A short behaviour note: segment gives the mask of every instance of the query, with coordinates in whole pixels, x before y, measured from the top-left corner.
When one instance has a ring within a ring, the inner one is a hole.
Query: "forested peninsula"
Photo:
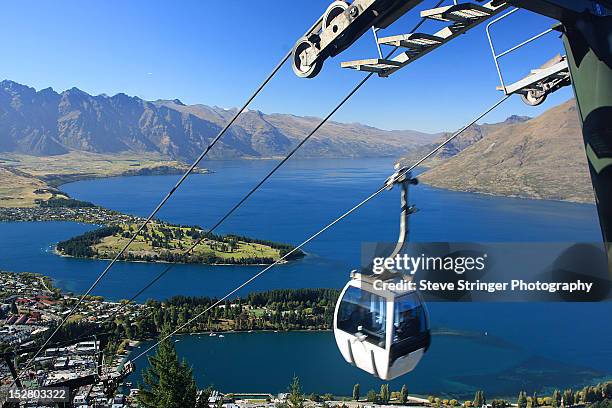
[[[297,260],[305,255],[302,251],[288,244],[256,239],[237,235],[218,235],[207,232],[197,226],[188,226],[171,224],[155,220],[138,233],[135,240],[120,257],[121,260],[147,262],[190,263],[217,265],[254,265],[271,264],[286,256],[283,261]],[[55,248],[60,255],[84,258],[110,259],[116,256],[140,227],[140,223],[130,222],[103,227],[58,243]]]

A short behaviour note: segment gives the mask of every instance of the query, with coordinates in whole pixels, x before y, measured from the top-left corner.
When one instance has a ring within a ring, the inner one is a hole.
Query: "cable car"
[[[390,380],[412,371],[417,365],[429,347],[431,341],[428,311],[420,293],[401,284],[412,279],[392,270],[388,270],[380,274],[374,274],[351,272],[351,278],[342,291],[335,308],[333,328],[335,340],[342,355],[347,362],[383,380]],[[388,179],[387,185],[391,187],[398,182],[402,187],[402,209],[400,227],[400,238],[390,258],[400,253],[408,235],[408,216],[417,210],[408,204],[408,185],[417,183],[416,179],[409,175],[403,175],[401,169]]]

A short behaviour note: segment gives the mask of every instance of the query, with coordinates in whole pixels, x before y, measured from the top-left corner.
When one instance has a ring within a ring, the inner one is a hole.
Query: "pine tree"
[[[144,386],[140,386],[140,391],[138,397],[139,402],[143,408],[191,408],[196,406],[196,399],[197,389],[192,370],[185,361],[179,362],[175,347],[170,339],[164,339],[169,331],[166,326],[161,335],[162,340],[159,345],[156,354],[148,358],[149,366],[143,374]]]
[[[569,407],[569,406],[573,405],[574,399],[574,394],[572,390],[570,389],[566,389],[563,394],[563,400],[565,407]]]
[[[408,398],[408,390],[406,385],[404,383],[401,388],[399,397],[402,404],[404,404],[407,402]]]
[[[352,395],[354,400],[357,401],[359,400],[360,396],[360,386],[358,383],[354,385]]]
[[[476,391],[475,396],[473,402],[473,406],[476,407],[482,407],[484,403],[484,395],[482,391]]]
[[[560,407],[561,403],[561,394],[559,390],[555,389],[552,395],[552,401],[553,407],[557,408]]]
[[[518,408],[526,408],[527,404],[527,396],[525,391],[521,391],[519,394],[518,398],[517,403]]]
[[[390,399],[389,386],[388,384],[382,384],[380,390],[380,399],[382,403],[388,403]]]
[[[290,408],[304,408],[304,395],[302,392],[298,376],[295,376],[289,388],[289,395],[288,399]]]
[[[213,390],[211,386],[210,386],[200,392],[202,393],[200,393],[196,403],[195,408],[209,408],[209,398],[212,393]]]

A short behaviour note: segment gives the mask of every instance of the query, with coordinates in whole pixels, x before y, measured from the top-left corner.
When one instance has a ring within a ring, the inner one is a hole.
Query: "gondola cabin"
[[[430,344],[430,332],[428,312],[419,291],[400,291],[382,290],[374,285],[376,279],[381,280],[380,276],[354,273],[342,291],[336,305],[334,317],[334,334],[337,345],[345,360],[351,364],[383,380],[390,380],[412,371],[420,361]],[[401,274],[391,279],[401,281]]]

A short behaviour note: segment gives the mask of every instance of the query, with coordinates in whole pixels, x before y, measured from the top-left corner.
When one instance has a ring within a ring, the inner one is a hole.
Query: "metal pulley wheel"
[[[339,15],[346,11],[349,7],[349,4],[346,2],[341,0],[337,0],[332,2],[325,12],[323,16],[322,23],[322,30],[324,30],[331,25],[332,21]]]
[[[537,106],[541,104],[546,100],[547,94],[545,91],[532,89],[520,95],[524,103],[531,106]]]
[[[305,63],[303,53],[310,49],[314,49],[314,45],[306,38],[302,37],[295,45],[292,52],[292,67],[294,72],[298,77],[307,78],[314,78],[320,71],[323,64],[320,60],[316,60],[309,65]]]

